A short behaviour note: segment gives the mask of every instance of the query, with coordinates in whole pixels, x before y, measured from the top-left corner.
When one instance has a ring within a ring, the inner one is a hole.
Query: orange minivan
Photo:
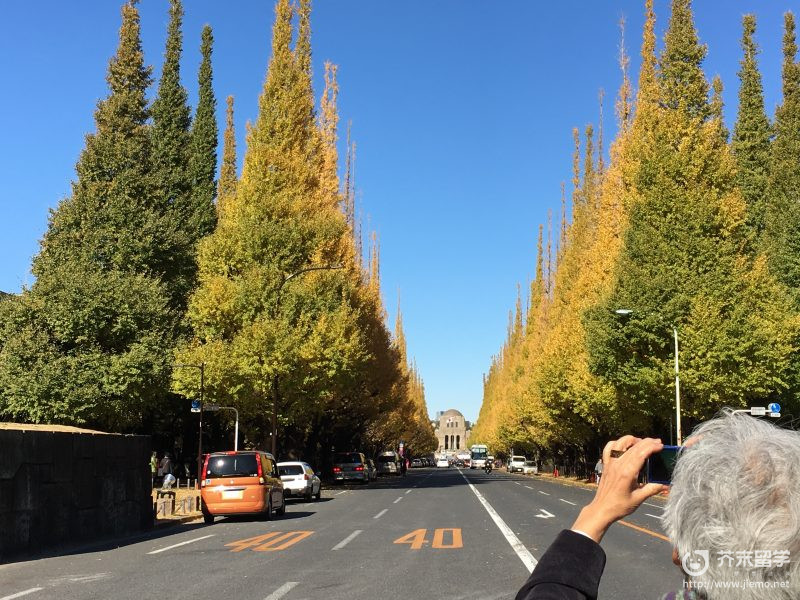
[[[271,454],[261,451],[230,451],[207,454],[202,470],[201,487],[202,510],[205,522],[209,524],[213,523],[216,516],[224,516],[246,514],[261,514],[267,519],[272,519],[273,510],[279,516],[284,514],[286,509],[283,485],[278,472],[275,460]]]

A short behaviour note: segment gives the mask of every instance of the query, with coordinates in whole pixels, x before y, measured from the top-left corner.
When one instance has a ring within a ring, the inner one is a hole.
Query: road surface
[[[57,600],[167,598],[171,600],[209,598],[245,600],[476,599],[512,598],[556,534],[571,525],[583,505],[591,499],[593,490],[543,479],[495,471],[487,476],[482,470],[412,469],[406,478],[383,479],[364,487],[347,486],[324,491],[322,501],[289,501],[286,517],[268,521],[245,518],[221,519],[208,527],[201,522],[179,525],[108,545],[73,550],[70,554],[0,565],[0,599]],[[670,561],[671,546],[661,535],[658,518],[664,502],[654,498],[621,524],[614,525],[602,542],[608,559],[600,590],[600,599],[644,600],[681,588],[682,577]]]

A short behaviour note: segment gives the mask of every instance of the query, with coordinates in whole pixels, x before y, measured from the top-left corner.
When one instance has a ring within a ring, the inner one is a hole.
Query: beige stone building
[[[463,414],[453,408],[449,410],[437,413],[437,419],[434,423],[435,434],[438,440],[438,445],[437,454],[454,454],[460,451],[468,450],[468,445],[471,429],[470,423],[464,418]]]

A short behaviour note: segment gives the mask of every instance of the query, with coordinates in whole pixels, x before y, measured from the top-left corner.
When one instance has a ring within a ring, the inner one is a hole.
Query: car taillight
[[[205,486],[207,482],[207,472],[208,462],[210,457],[211,456],[207,455],[204,460],[202,469],[201,474],[201,487]]]
[[[357,471],[363,471],[364,469],[364,467],[362,466],[356,466],[354,470]]]
[[[257,462],[257,472],[259,479],[259,484],[264,484],[265,480],[263,474],[262,466],[261,461],[259,456],[256,456]]]
[[[341,472],[341,468],[339,467],[333,467],[333,472],[336,473]]]

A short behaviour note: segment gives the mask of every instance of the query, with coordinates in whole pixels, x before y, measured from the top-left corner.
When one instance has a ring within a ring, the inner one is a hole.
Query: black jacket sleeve
[[[581,534],[568,530],[563,530],[543,555],[528,580],[516,595],[516,600],[596,600],[600,581],[604,568],[606,559],[604,551],[596,542]]]

